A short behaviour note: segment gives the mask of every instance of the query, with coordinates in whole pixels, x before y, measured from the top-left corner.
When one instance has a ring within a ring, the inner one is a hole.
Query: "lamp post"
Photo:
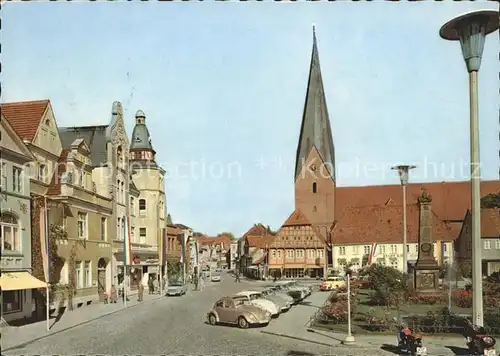
[[[470,159],[471,183],[472,247],[473,320],[476,325],[483,326],[483,314],[481,258],[480,200],[480,174],[479,141],[478,96],[478,76],[486,35],[495,31],[499,28],[499,12],[495,10],[480,10],[467,13],[451,20],[441,27],[439,34],[444,40],[460,41],[463,56],[469,76],[470,123],[470,147],[471,155]]]
[[[342,343],[345,345],[354,345],[355,343],[355,339],[353,335],[352,336],[351,315],[351,291],[350,284],[351,276],[352,272],[351,272],[350,268],[346,270],[347,284],[347,307],[348,327],[347,334],[345,338]]]
[[[399,175],[402,187],[403,203],[403,263],[403,268],[404,274],[408,272],[407,234],[407,217],[406,190],[406,186],[408,182],[409,171],[417,167],[414,165],[399,165],[391,168],[394,170],[397,170]]]

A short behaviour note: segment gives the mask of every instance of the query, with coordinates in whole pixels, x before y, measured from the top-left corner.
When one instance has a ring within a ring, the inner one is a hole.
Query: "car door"
[[[226,309],[225,306],[224,300],[221,300],[216,303],[214,309],[218,316],[219,320],[219,322],[224,323],[228,323],[228,314]]]
[[[228,299],[224,301],[224,308],[228,322],[229,323],[236,323],[239,317],[239,312],[233,300]]]

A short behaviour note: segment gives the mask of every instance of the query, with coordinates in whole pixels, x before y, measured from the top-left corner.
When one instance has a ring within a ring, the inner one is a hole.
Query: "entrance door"
[[[104,301],[104,295],[106,292],[106,270],[104,269],[98,269],[98,291],[99,299],[100,301]]]

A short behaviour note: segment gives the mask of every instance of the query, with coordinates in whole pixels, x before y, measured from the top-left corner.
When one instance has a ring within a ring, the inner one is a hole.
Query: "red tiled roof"
[[[212,245],[219,244],[223,243],[224,247],[225,248],[229,248],[230,242],[231,244],[231,240],[228,235],[224,235],[217,237],[213,237],[203,236],[198,238],[198,243],[201,245]]]
[[[39,126],[41,120],[50,102],[49,100],[39,100],[35,101],[30,101],[7,103],[1,104],[0,107],[2,113],[16,132],[22,139],[31,141],[33,140]]]
[[[289,217],[282,226],[290,226],[305,225],[309,226],[311,224],[307,218],[300,210],[301,209],[296,209]]]
[[[408,203],[415,203],[422,192],[424,186],[432,197],[432,208],[438,216],[445,220],[462,220],[466,212],[470,207],[470,189],[471,185],[469,181],[454,182],[418,183],[411,183],[407,185],[407,198]],[[383,205],[391,199],[397,205],[402,205],[402,190],[401,185],[385,185],[381,186],[337,187],[335,194],[335,215],[338,219],[346,208],[353,207]],[[481,195],[484,196],[492,193],[496,193],[500,192],[500,181],[496,180],[494,181],[485,181],[481,182]],[[392,205],[391,201],[388,205]]]
[[[389,206],[365,206],[346,209],[334,229],[333,234],[333,238],[334,244],[365,243],[385,243],[402,242],[402,206],[387,205]],[[407,204],[407,241],[415,244],[418,240],[420,224],[420,216],[418,204]],[[454,230],[449,225],[445,223],[432,211],[433,215],[433,236],[434,240],[443,240],[450,241],[457,237]]]
[[[266,245],[267,246],[273,242],[276,237],[275,235],[266,235],[262,236],[246,236],[247,242],[249,247],[266,248]]]
[[[70,150],[71,149],[63,149],[59,158],[59,164],[58,164],[56,169],[53,174],[52,179],[47,191],[47,195],[60,195],[61,193],[61,187],[60,183],[62,174],[66,172],[66,164],[67,156]]]
[[[256,224],[249,229],[245,234],[243,234],[242,238],[244,238],[251,235],[253,236],[262,235],[260,236],[265,235],[268,233],[267,228],[263,225],[259,223],[260,224]]]
[[[497,208],[493,209],[481,209],[481,236],[487,238],[496,238],[500,237],[500,209]]]

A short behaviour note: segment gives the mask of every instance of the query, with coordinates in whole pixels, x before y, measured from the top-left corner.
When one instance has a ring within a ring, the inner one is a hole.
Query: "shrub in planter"
[[[365,327],[367,330],[379,332],[386,331],[390,329],[393,322],[390,313],[386,313],[381,317],[376,315],[375,311],[372,307],[365,316],[364,319]]]
[[[332,304],[323,308],[322,315],[324,316],[324,320],[328,322],[328,323],[337,324],[341,324],[346,323],[348,318],[347,315],[347,308],[342,307],[340,302],[339,304]]]
[[[408,299],[409,302],[415,304],[420,304],[433,305],[437,303],[440,303],[445,301],[445,299],[444,295],[438,294],[424,294],[417,293],[410,295]]]
[[[430,311],[425,315],[417,315],[412,317],[410,325],[415,329],[427,333],[442,333],[461,332],[464,325],[464,321],[462,317],[460,317],[453,313],[448,310],[448,308],[444,308],[439,311],[435,312]]]
[[[497,305],[497,307],[489,309],[486,310],[484,316],[484,325],[488,332],[494,335],[500,335],[500,310]]]
[[[452,298],[452,299],[456,306],[460,307],[461,308],[468,308],[472,307],[472,292],[467,290],[458,290],[453,293]]]
[[[347,302],[347,296],[348,295],[344,294],[339,295],[335,293],[330,296],[329,301],[332,303]]]

